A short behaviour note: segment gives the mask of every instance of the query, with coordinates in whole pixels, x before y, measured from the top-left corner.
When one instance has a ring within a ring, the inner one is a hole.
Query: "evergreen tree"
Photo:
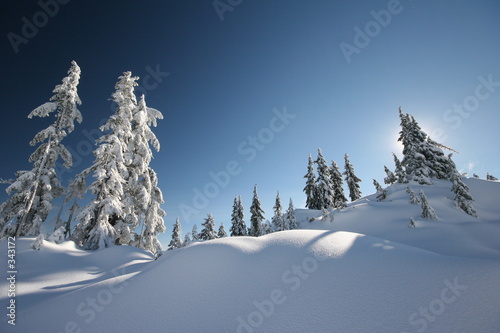
[[[318,194],[319,209],[326,209],[334,207],[334,201],[335,194],[329,167],[328,166],[320,148],[318,148],[318,156],[315,162],[317,165],[318,177],[316,182],[316,186]]]
[[[257,188],[255,184],[253,194],[252,204],[250,208],[251,218],[250,216],[251,226],[249,232],[249,236],[257,237],[261,235],[262,231],[262,222],[264,219],[264,212],[261,207],[261,203],[258,197]]]
[[[222,222],[221,224],[218,231],[217,236],[218,238],[222,238],[227,237],[227,234],[225,230],[224,225]]]
[[[283,215],[281,202],[279,194],[279,190],[277,193],[275,204],[273,208],[274,210],[274,215],[272,219],[272,222],[274,226],[274,230],[277,231],[282,231],[287,229],[285,223],[284,217]]]
[[[37,134],[29,144],[33,146],[40,144],[28,161],[33,163],[33,168],[29,171],[20,171],[16,172],[16,178],[6,190],[10,197],[0,205],[0,238],[11,236],[39,236],[41,225],[47,218],[53,207],[52,202],[54,198],[60,197],[63,193],[63,189],[57,176],[55,169],[56,162],[60,157],[64,162],[64,166],[68,168],[72,165],[72,155],[61,142],[66,136],[74,130],[74,121],[82,123],[82,116],[76,105],[82,104],[77,92],[80,76],[80,67],[72,60],[72,65],[68,72],[68,76],[63,79],[61,84],[55,87],[50,101],[36,108],[28,115],[30,119],[35,116],[40,117],[47,117],[50,113],[55,112],[55,122]]]
[[[215,239],[217,238],[217,234],[215,230],[215,222],[213,217],[211,213],[209,213],[204,223],[201,223],[204,227],[200,233],[199,236],[200,239],[205,241]]]
[[[384,179],[384,183],[388,185],[395,183],[398,179],[397,178],[394,174],[394,173],[390,171],[387,167],[387,166],[384,165],[384,169],[386,174],[386,176]]]
[[[318,190],[316,184],[316,178],[315,176],[313,162],[311,154],[309,154],[308,165],[308,169],[307,174],[303,177],[307,179],[305,188],[303,190],[306,195],[306,208],[311,209],[321,209],[318,200]]]
[[[453,185],[451,191],[456,194],[454,199],[456,206],[468,214],[474,217],[477,217],[477,213],[473,205],[474,200],[472,196],[469,191],[469,187],[462,181],[462,178],[455,166],[455,165],[452,161],[452,165],[454,170],[451,174],[450,179]],[[451,161],[451,155],[450,158]]]
[[[479,177],[475,172],[473,175],[473,178],[479,179]]]
[[[486,179],[487,180],[494,181],[498,181],[498,178],[495,177],[487,172]]]
[[[403,167],[402,166],[400,161],[396,155],[397,154],[392,153],[393,155],[395,166],[394,176],[396,177],[396,182],[399,183],[408,183],[408,181],[406,173]]]
[[[262,234],[260,235],[264,235],[269,234],[274,232],[273,228],[271,224],[267,219],[266,222],[262,224]]]
[[[354,168],[350,162],[349,159],[347,152],[345,155],[345,171],[343,174],[345,175],[345,179],[349,190],[349,194],[351,201],[354,201],[360,198],[361,198],[361,194],[360,187],[358,183],[362,181],[354,174]]]
[[[127,154],[130,158],[127,163],[128,173],[124,201],[127,202],[125,211],[126,215],[125,223],[128,230],[132,231],[138,226],[141,220],[143,225],[138,247],[143,248],[155,253],[160,243],[157,238],[158,234],[164,232],[165,228],[163,218],[166,214],[159,206],[164,203],[162,193],[158,186],[158,181],[156,172],[149,166],[153,156],[150,145],[158,152],[160,148],[160,144],[150,127],[151,126],[157,127],[157,119],[163,119],[162,114],[157,110],[146,106],[144,95],[142,95],[137,106],[133,109],[132,127],[131,136],[128,145]],[[123,244],[130,243],[125,238]]]
[[[406,192],[409,196],[409,202],[412,204],[418,204],[420,203],[420,199],[419,198],[412,189],[408,186],[407,187]]]
[[[402,142],[403,146],[403,153],[404,157],[401,163],[405,168],[409,179],[419,182],[421,184],[432,185],[431,178],[448,179],[452,167],[450,159],[443,153],[442,148],[454,151],[452,149],[434,141],[420,128],[414,117],[408,114],[403,114],[400,107],[399,111],[401,122],[401,127],[400,136],[398,140]]]
[[[230,229],[231,236],[247,236],[247,228],[244,221],[244,211],[241,196],[236,196],[234,200],[233,206],[232,217],[231,216],[232,225]]]
[[[182,230],[179,218],[176,218],[176,221],[173,228],[172,237],[167,249],[170,250],[176,249],[182,247],[182,243],[181,238]]]
[[[58,230],[59,228],[64,227],[64,239],[69,239],[71,236],[71,223],[74,215],[77,214],[77,210],[80,208],[77,202],[78,199],[82,199],[86,191],[86,181],[85,176],[87,175],[78,174],[69,184],[67,193],[56,219],[54,231]],[[67,220],[63,221],[61,218],[61,216],[63,209],[70,200],[73,200],[72,204],[69,210],[70,214]]]
[[[387,195],[387,190],[382,188],[380,184],[374,179],[373,178],[373,183],[376,189],[377,193],[377,201],[380,201],[385,199]]]
[[[434,210],[430,205],[428,202],[427,198],[425,195],[423,190],[420,190],[419,195],[420,193],[420,199],[421,203],[422,211],[421,217],[424,218],[434,220],[438,219],[437,218],[437,216]]]
[[[184,240],[182,244],[183,247],[187,246],[192,243],[191,236],[191,232],[190,234],[189,232],[185,235]]]
[[[97,140],[98,147],[94,152],[95,158],[93,166],[81,172],[85,175],[92,173],[95,179],[88,189],[95,195],[96,199],[92,201],[79,213],[76,219],[80,221],[76,226],[74,236],[75,241],[86,249],[94,250],[103,247],[107,247],[115,243],[124,244],[132,240],[132,231],[127,222],[126,215],[130,215],[134,200],[130,195],[129,189],[127,188],[132,155],[129,150],[132,133],[132,116],[137,104],[133,89],[137,84],[138,77],[132,77],[130,72],[124,72],[115,86],[116,91],[112,96],[117,105],[116,111],[100,129],[106,133]]]
[[[410,228],[414,228],[416,227],[415,222],[413,218],[414,217],[410,217],[410,219],[408,227]]]
[[[191,234],[192,242],[198,241],[200,238],[200,237],[197,231],[197,226],[196,224],[194,225],[193,226]]]
[[[346,206],[347,200],[344,193],[343,187],[343,183],[342,174],[339,167],[336,162],[332,160],[332,164],[330,170],[331,179],[334,192],[334,196],[333,201],[334,207],[339,208],[343,208]]]
[[[158,180],[155,171],[148,167],[149,178],[148,180],[150,193],[146,196],[149,201],[143,216],[143,231],[140,236],[138,247],[143,248],[154,254],[159,254],[162,249],[161,243],[158,239],[158,235],[166,231],[163,218],[166,214],[164,210],[159,206],[164,202],[161,190],[158,187]]]
[[[289,206],[286,212],[287,229],[291,230],[293,229],[297,229],[298,227],[295,217],[295,215],[293,203],[291,198],[290,197]]]

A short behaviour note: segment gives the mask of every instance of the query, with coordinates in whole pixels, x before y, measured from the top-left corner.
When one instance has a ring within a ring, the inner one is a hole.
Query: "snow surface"
[[[7,324],[8,285],[4,278],[0,283],[0,306],[3,310],[0,332],[500,332],[500,183],[475,179],[467,179],[479,218],[473,218],[454,207],[450,181],[435,181],[433,186],[410,184],[416,194],[421,188],[439,217],[436,221],[421,219],[421,206],[408,203],[406,184],[389,186],[387,199],[378,203],[374,194],[351,203],[343,210],[334,212],[334,221],[321,221],[322,211],[296,210],[301,229],[279,232],[260,237],[237,237],[194,243],[187,247],[167,252],[156,261],[151,254],[137,248],[122,246],[91,252],[80,250],[71,241],[58,245],[46,242],[39,252],[29,248],[34,238],[17,239],[16,326]],[[0,243],[1,271],[7,272],[7,242]],[[414,217],[416,228],[408,228],[409,218]]]

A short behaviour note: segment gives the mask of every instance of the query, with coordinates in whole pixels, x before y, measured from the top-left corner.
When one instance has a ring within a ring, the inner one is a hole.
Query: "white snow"
[[[450,182],[435,180],[432,186],[409,184],[416,194],[422,188],[438,216],[437,221],[421,219],[421,206],[410,204],[405,183],[388,186],[387,199],[377,202],[375,194],[361,198],[340,211],[334,211],[334,221],[321,221],[322,211],[295,210],[300,229],[279,232],[260,237],[237,237],[194,243],[187,247],[166,252],[156,262],[151,254],[133,247],[117,246],[93,252],[80,250],[71,241],[57,245],[45,241],[41,251],[30,250],[34,238],[21,238],[16,241],[16,326],[7,324],[8,284],[5,278],[0,283],[0,307],[3,311],[0,332],[500,332],[500,182],[467,179],[479,218],[471,217],[455,207]],[[7,270],[7,241],[0,243],[0,269],[5,276]],[[416,228],[407,228],[410,217],[414,217]]]

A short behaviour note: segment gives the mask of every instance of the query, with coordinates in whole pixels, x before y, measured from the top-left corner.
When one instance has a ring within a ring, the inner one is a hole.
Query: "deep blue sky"
[[[334,159],[343,169],[345,152],[349,154],[365,195],[373,192],[372,177],[382,182],[384,164],[393,169],[391,152],[402,153],[396,141],[399,129],[398,106],[414,115],[424,129],[437,140],[458,150],[455,161],[459,168],[470,173],[500,175],[499,139],[500,103],[500,58],[500,2],[496,1],[351,1],[243,1],[220,18],[211,1],[90,1],[74,0],[60,6],[54,17],[44,16],[38,1],[7,1],[1,6],[1,83],[3,118],[0,124],[1,154],[0,178],[11,178],[16,170],[31,168],[27,160],[33,149],[27,143],[54,119],[26,119],[29,112],[52,97],[52,90],[66,74],[72,60],[76,60],[82,69],[79,91],[83,104],[80,108],[85,121],[63,142],[76,152],[74,169],[63,175],[64,185],[69,177],[89,166],[93,159],[87,135],[96,133],[99,122],[114,113],[109,99],[119,75],[128,70],[139,77],[148,105],[162,111],[165,117],[154,130],[163,146],[152,163],[158,174],[165,199],[167,233],[161,240],[168,241],[176,217],[180,216],[185,232],[212,211],[217,223],[224,222],[228,231],[234,195],[242,195],[248,224],[253,185],[257,184],[267,218],[271,219],[276,190],[280,190],[284,207],[292,197],[296,207],[303,207],[305,200],[303,190],[308,155],[321,147],[327,160]],[[194,207],[195,188],[203,192],[212,179],[209,175],[225,169],[230,161],[237,169],[225,185],[209,188],[215,196]],[[33,23],[34,17],[40,27],[15,50],[7,35],[13,33],[22,36],[25,22]],[[290,114],[287,124],[274,119],[273,109]],[[340,46],[349,44],[359,49],[346,57]],[[181,205],[193,207],[199,213],[182,213]],[[256,150],[253,146],[250,137],[260,135]],[[368,28],[368,40],[355,35]],[[383,24],[376,23],[373,12],[379,13]],[[392,10],[390,21],[380,11]],[[452,108],[466,104],[461,114]],[[0,199],[6,198],[2,184]]]

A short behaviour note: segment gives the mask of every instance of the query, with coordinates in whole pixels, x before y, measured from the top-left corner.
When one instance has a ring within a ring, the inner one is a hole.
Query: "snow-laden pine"
[[[55,170],[56,163],[59,158],[64,162],[64,166],[68,168],[72,165],[72,157],[70,152],[61,142],[66,136],[74,130],[74,121],[82,123],[82,116],[77,107],[81,102],[77,92],[81,71],[76,62],[72,61],[68,74],[53,90],[54,94],[49,101],[34,109],[27,117],[48,117],[51,113],[55,113],[55,121],[45,129],[36,134],[29,145],[34,146],[39,145],[29,159],[29,162],[33,163],[33,168],[28,171],[20,171],[16,172],[16,178],[6,190],[10,197],[0,205],[0,238],[11,236],[37,236],[40,232],[41,225],[47,218],[53,207],[52,201],[63,194],[63,190]]]

